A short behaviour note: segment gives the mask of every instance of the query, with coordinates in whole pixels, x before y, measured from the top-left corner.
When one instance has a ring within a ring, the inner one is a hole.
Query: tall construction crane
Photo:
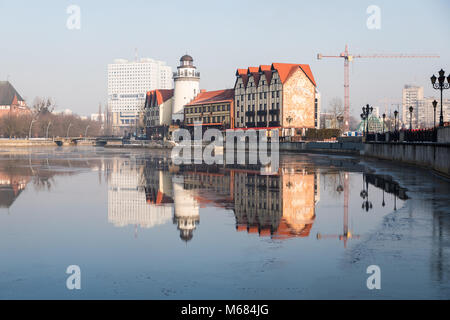
[[[317,59],[320,60],[323,58],[344,58],[344,132],[349,131],[349,110],[350,106],[349,93],[349,63],[355,58],[439,58],[439,55],[431,54],[427,55],[411,54],[374,54],[368,55],[350,54],[348,50],[348,46],[346,43],[345,47],[345,51],[336,56],[329,55],[317,54]]]

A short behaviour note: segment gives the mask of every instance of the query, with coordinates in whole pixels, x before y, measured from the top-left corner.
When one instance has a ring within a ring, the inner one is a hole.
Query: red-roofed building
[[[174,91],[173,89],[156,89],[158,90],[147,91],[144,109],[144,120],[147,137],[157,139],[166,136],[168,132],[168,128],[171,123]]]
[[[226,90],[206,91],[202,91],[189,103],[184,108],[184,112],[185,126],[189,127],[193,127],[196,121],[201,122],[203,127],[214,127],[220,129],[224,129],[233,128],[234,118],[233,120],[234,111],[233,107],[234,103],[234,89],[224,89]]]
[[[303,64],[274,63],[270,65],[263,65],[236,70],[235,95],[234,103],[235,107],[234,118],[234,128],[280,128],[280,136],[295,136],[303,134],[306,128],[319,128],[320,108],[320,100],[315,80],[309,65]]]
[[[16,114],[16,115],[29,114],[31,111],[27,106],[24,100],[20,95],[15,89],[9,81],[0,81],[0,117],[7,115]]]

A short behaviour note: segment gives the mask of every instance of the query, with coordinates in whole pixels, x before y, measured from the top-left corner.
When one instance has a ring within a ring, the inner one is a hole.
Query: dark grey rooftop
[[[24,101],[23,99],[13,86],[11,84],[9,81],[0,81],[0,105],[9,105],[11,104],[13,100],[15,95],[17,96],[17,100],[20,101]]]

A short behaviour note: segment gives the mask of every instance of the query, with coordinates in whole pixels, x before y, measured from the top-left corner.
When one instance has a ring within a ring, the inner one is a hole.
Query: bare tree
[[[33,109],[33,113],[38,117],[42,115],[45,115],[53,112],[56,106],[54,102],[51,98],[47,98],[37,97],[34,100],[32,108]]]
[[[340,98],[335,97],[330,101],[329,108],[329,113],[331,113],[333,119],[335,124],[334,128],[340,128],[340,119],[343,119],[344,113],[344,109],[342,101]]]

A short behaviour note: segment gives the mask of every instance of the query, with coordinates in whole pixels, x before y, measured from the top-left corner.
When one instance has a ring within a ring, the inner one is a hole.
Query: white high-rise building
[[[423,87],[407,85],[405,85],[402,91],[402,106],[401,119],[405,125],[408,124],[409,129],[410,116],[409,107],[413,106],[412,121],[413,127],[417,123],[418,108],[418,102],[424,98]]]
[[[146,92],[155,89],[173,89],[172,72],[172,68],[164,62],[146,58],[135,61],[130,61],[122,59],[116,59],[113,64],[108,64],[108,106],[109,110],[112,114],[112,125],[116,130],[122,128],[134,126],[137,122],[139,118],[139,114],[145,102]]]
[[[181,123],[184,119],[184,106],[192,100],[198,95],[200,91],[199,87],[200,77],[200,73],[196,71],[196,68],[193,64],[193,59],[190,55],[185,55],[180,58],[180,64],[177,68],[177,72],[173,74],[174,84],[174,101],[172,111],[172,121],[177,121],[178,119]]]

